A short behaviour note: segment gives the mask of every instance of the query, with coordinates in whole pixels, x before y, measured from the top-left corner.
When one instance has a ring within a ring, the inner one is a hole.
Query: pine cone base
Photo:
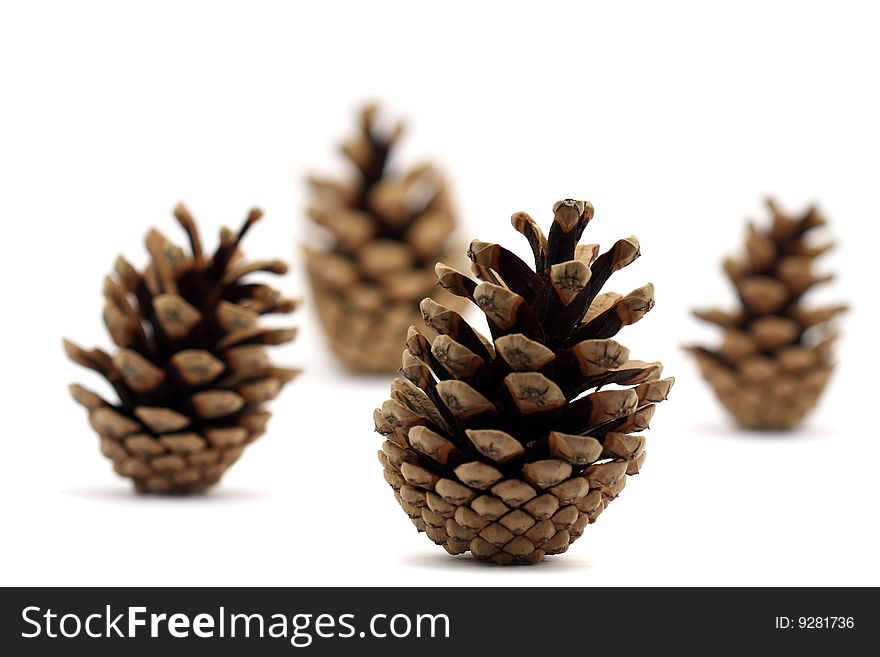
[[[331,287],[323,284],[320,276],[310,264],[308,269],[315,309],[326,339],[333,353],[348,370],[363,374],[385,374],[396,371],[400,365],[400,353],[410,325],[425,329],[418,306],[411,301],[387,302],[378,308],[365,308],[357,299],[349,300]],[[454,307],[462,305],[441,289],[433,293],[433,297]]]
[[[742,428],[773,431],[791,430],[800,426],[807,416],[816,406],[833,372],[833,367],[827,366],[818,368],[803,376],[787,375],[760,383],[756,383],[730,373],[726,368],[720,367],[714,359],[708,358],[699,352],[695,352],[702,375],[711,386],[720,402]]]
[[[201,493],[218,482],[226,471],[240,458],[246,446],[258,438],[262,434],[228,430],[212,433],[207,440],[194,433],[168,434],[161,436],[149,435],[143,428],[124,435],[109,433],[107,425],[98,419],[102,412],[91,411],[92,426],[99,432],[101,453],[112,461],[114,471],[121,476],[131,479],[137,492],[178,495]]]
[[[585,528],[596,520],[609,503],[617,497],[625,486],[628,467],[626,461],[615,461],[615,466],[595,468],[545,488],[515,478],[503,479],[487,490],[478,490],[453,479],[440,479],[433,485],[420,485],[412,475],[408,481],[400,466],[418,461],[418,453],[387,440],[379,454],[385,478],[394,491],[395,498],[417,529],[452,555],[470,553],[476,559],[493,561],[502,565],[519,563],[537,564],[546,556],[564,553],[584,532]],[[643,451],[638,465],[644,462]]]

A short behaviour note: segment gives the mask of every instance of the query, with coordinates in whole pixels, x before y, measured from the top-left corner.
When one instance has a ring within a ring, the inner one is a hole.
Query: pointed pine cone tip
[[[282,368],[275,367],[272,371],[273,376],[280,381],[282,385],[285,385],[301,375],[305,369],[300,367]]]
[[[288,314],[293,312],[301,305],[302,301],[299,297],[294,299],[284,299],[278,302],[272,310],[271,312],[275,314]]]
[[[108,298],[118,298],[120,292],[124,292],[119,282],[109,274],[104,276],[102,283],[102,294]]]
[[[675,377],[667,377],[667,378],[644,383],[636,387],[630,389],[637,395],[640,408],[644,407],[649,404],[655,404],[667,400],[675,382]]]
[[[134,391],[143,394],[157,390],[166,379],[165,371],[135,351],[128,349],[120,349],[112,358],[113,365],[119,372],[125,381],[126,385]]]
[[[456,378],[471,376],[483,365],[483,361],[469,349],[460,344],[446,334],[436,337],[430,348],[431,352],[440,363]]]
[[[375,122],[379,109],[379,101],[371,100],[363,103],[359,111],[359,115],[361,122],[361,127],[364,132],[369,134]]]
[[[476,304],[483,312],[487,316],[502,329],[509,329],[515,324],[518,312],[525,302],[521,296],[507,289],[491,283],[483,282],[476,286],[473,296]]]
[[[68,358],[76,362],[78,358],[84,351],[81,347],[68,338],[64,337],[62,340],[62,345],[65,353]]]
[[[552,410],[563,406],[568,402],[557,384],[550,379],[537,372],[513,372],[505,377],[504,384],[512,398],[520,413],[525,414]]]
[[[442,281],[443,277],[448,275],[452,273],[457,273],[456,270],[441,262],[437,262],[434,267],[434,271],[437,278]]]
[[[148,250],[151,251],[162,248],[168,241],[164,234],[155,227],[151,227],[147,232],[145,236],[144,242]]]
[[[423,390],[429,387],[433,382],[433,378],[429,367],[420,359],[411,353],[408,349],[404,349],[402,356],[402,364],[400,371],[407,379]]]
[[[165,334],[173,339],[180,339],[189,334],[202,320],[201,313],[177,294],[161,294],[153,297],[153,309],[156,316],[156,320]]]
[[[616,269],[620,269],[629,265],[641,256],[640,243],[636,236],[632,235],[618,241],[619,252],[616,264]]]
[[[562,460],[554,459],[546,459],[525,464],[522,469],[523,476],[527,482],[536,487],[543,489],[550,488],[562,482],[570,476],[572,472],[572,465]]]
[[[441,464],[448,464],[452,461],[458,461],[461,457],[461,452],[443,436],[422,425],[410,428],[407,438],[411,448]]]
[[[453,292],[463,296],[469,294],[466,285],[466,276],[457,270],[439,261],[434,267],[434,271],[440,286]]]
[[[375,100],[368,100],[362,105],[360,111],[361,119],[364,123],[364,125],[369,125],[373,123],[379,111],[379,101]]]
[[[594,263],[599,254],[599,244],[594,243],[588,244],[582,244],[578,243],[575,248],[575,259],[581,261],[590,266]]]
[[[426,323],[430,322],[431,318],[448,311],[449,309],[433,300],[432,298],[426,297],[420,302],[419,306],[423,319]]]
[[[655,288],[652,282],[634,290],[625,297],[629,299],[643,301],[646,308],[646,312],[652,309],[655,303]]]
[[[405,342],[404,343],[406,347],[415,356],[422,359],[427,358],[427,354],[431,352],[432,348],[430,343],[415,326],[411,326],[408,330]]]
[[[173,209],[173,215],[182,226],[190,226],[195,224],[194,219],[188,207],[182,202],[178,202]]]
[[[555,359],[555,353],[546,346],[519,333],[499,337],[495,342],[496,350],[513,371],[539,371]]]
[[[90,411],[109,405],[106,401],[97,394],[90,390],[78,384],[68,384],[68,390],[73,400]]]
[[[764,198],[764,203],[765,205],[774,217],[787,217],[786,213],[783,211],[777,201],[772,196],[768,196]]]
[[[258,222],[264,215],[263,210],[258,207],[252,207],[249,211],[247,216],[237,234],[232,234],[231,242],[233,246],[238,246],[252,226]]]
[[[299,332],[299,327],[291,327],[289,328],[275,329],[264,334],[263,343],[269,345],[277,345],[293,341],[297,336]]]
[[[128,291],[133,291],[138,280],[140,280],[140,275],[124,256],[119,254],[114,261],[113,268]]]
[[[392,427],[383,414],[381,409],[377,408],[373,410],[374,431],[381,435],[386,436],[392,433]]]
[[[269,260],[258,263],[252,263],[253,271],[262,271],[277,275],[283,275],[289,272],[289,266],[283,260],[277,259],[275,260]],[[246,273],[252,273],[250,270]]]
[[[525,453],[522,444],[512,436],[504,431],[487,429],[476,430],[467,428],[465,432],[469,440],[482,455],[496,463],[504,463]]]
[[[587,339],[573,346],[571,350],[584,376],[590,376],[618,369],[630,359],[630,351],[613,339]]]
[[[497,246],[496,244],[487,242],[477,239],[473,239],[469,244],[467,252],[467,256],[473,261],[477,261],[481,253],[482,253],[487,249]],[[480,262],[480,264],[487,264],[484,262]]]
[[[491,401],[465,382],[453,379],[438,382],[436,388],[444,403],[452,413],[461,419],[466,419],[483,412],[493,412],[497,409]]]
[[[539,274],[543,273],[547,248],[547,239],[541,228],[533,218],[525,212],[521,211],[511,215],[511,223],[515,230],[524,236],[528,241],[534,257],[536,270]]]
[[[577,465],[586,465],[599,459],[603,450],[602,445],[598,440],[590,436],[575,435],[554,431],[550,431],[548,435],[548,444],[550,455],[555,458],[559,458],[569,463]]]
[[[528,237],[529,230],[533,232],[535,238],[543,245],[546,243],[546,239],[540,227],[530,215],[522,210],[511,214],[511,225],[520,233]]]
[[[103,365],[100,361],[100,354],[96,354],[97,350],[90,351],[83,348],[69,339],[63,338],[63,346],[66,356],[73,362],[79,365],[99,372],[103,372]]]
[[[553,206],[554,222],[559,224],[565,234],[574,229],[582,219],[587,222],[593,217],[593,207],[591,203],[573,199],[564,199],[556,202]]]

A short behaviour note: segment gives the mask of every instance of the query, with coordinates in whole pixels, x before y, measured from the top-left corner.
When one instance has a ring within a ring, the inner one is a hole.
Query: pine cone
[[[589,203],[567,199],[554,205],[554,219],[547,239],[530,216],[520,212],[512,216],[512,225],[528,239],[535,257],[535,271],[508,250],[496,244],[472,241],[468,254],[479,283],[440,263],[436,269],[442,287],[475,303],[485,314],[494,344],[474,330],[460,315],[427,298],[420,304],[426,324],[438,334],[430,343],[417,329],[411,327],[403,354],[402,375],[392,383],[391,398],[373,413],[377,431],[387,437],[379,457],[396,499],[418,529],[453,555],[470,551],[475,557],[507,564],[518,560],[536,564],[544,555],[562,553],[622,490],[626,475],[637,474],[645,459],[644,438],[631,434],[646,429],[657,403],[666,398],[674,379],[660,379],[662,364],[630,360],[628,350],[611,338],[623,327],[637,321],[654,306],[652,284],[625,295],[599,292],[612,273],[634,261],[640,254],[636,237],[624,238],[600,256],[598,244],[577,244],[594,211]]]
[[[115,263],[115,277],[105,277],[103,292],[106,298],[103,319],[118,350],[112,357],[101,349],[86,350],[65,339],[65,352],[74,361],[103,375],[115,391],[119,401],[115,405],[79,385],[70,386],[74,399],[88,409],[90,423],[100,437],[102,453],[113,461],[115,472],[132,479],[138,492],[182,494],[202,491],[219,480],[224,471],[238,459],[246,446],[263,434],[270,415],[263,407],[298,371],[273,366],[262,346],[280,344],[294,339],[296,329],[271,329],[258,325],[260,315],[291,313],[297,304],[267,285],[242,281],[250,272],[286,273],[286,265],[276,260],[243,263],[238,245],[251,226],[262,216],[258,209],[252,210],[237,235],[224,227],[215,255],[205,259],[195,223],[186,208],[179,204],[174,214],[189,236],[191,256],[153,229],[145,239],[151,262],[142,274],[120,256]]]
[[[811,231],[827,223],[814,206],[800,217],[788,216],[768,199],[767,204],[773,216],[772,225],[766,231],[749,224],[745,260],[727,259],[723,266],[735,288],[742,307],[737,313],[719,310],[695,311],[697,317],[722,327],[725,337],[719,348],[690,347],[706,380],[712,385],[720,401],[743,427],[776,430],[796,427],[816,404],[832,373],[832,348],[837,336],[828,331],[827,322],[847,308],[844,304],[810,310],[802,306],[803,297],[815,285],[829,281],[832,277],[813,273],[813,261],[832,247],[833,242],[815,246],[810,244]]]
[[[404,128],[399,123],[387,133],[376,126],[376,106],[368,106],[362,111],[360,132],[341,149],[357,171],[357,177],[348,183],[312,178],[310,182],[315,198],[309,210],[310,218],[330,234],[332,243],[328,250],[306,248],[307,267],[319,317],[332,349],[349,369],[359,372],[397,372],[401,346],[409,326],[420,321],[418,302],[428,294],[442,301],[450,298],[436,284],[432,266],[446,254],[448,237],[456,226],[446,186],[439,173],[429,166],[415,167],[400,175],[388,171],[388,160]]]

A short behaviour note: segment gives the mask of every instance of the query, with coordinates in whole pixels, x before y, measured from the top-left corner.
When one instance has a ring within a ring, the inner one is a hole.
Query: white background
[[[685,585],[878,585],[877,472],[880,450],[872,405],[876,350],[877,192],[880,131],[878,12],[870,3],[740,2],[721,10],[713,3],[556,3],[268,2],[4,2],[0,11],[0,205],[2,228],[2,503],[3,532],[0,577],[3,584],[231,585]],[[265,208],[266,218],[246,241],[249,256],[282,256],[294,264],[283,289],[305,297],[299,247],[304,238],[305,172],[342,173],[335,145],[352,130],[356,106],[367,98],[382,98],[389,113],[411,121],[403,158],[432,158],[450,174],[463,227],[460,237],[526,245],[508,224],[511,212],[525,209],[546,225],[553,201],[571,196],[591,200],[597,211],[586,238],[609,246],[618,236],[639,235],[644,256],[610,283],[623,293],[650,280],[657,286],[657,307],[644,321],[620,334],[637,359],[661,359],[679,384],[654,418],[645,469],[569,553],[534,567],[502,568],[448,556],[415,531],[392,498],[375,457],[382,439],[372,431],[371,410],[386,398],[388,379],[347,377],[328,356],[309,303],[292,318],[302,329],[296,344],[276,351],[277,360],[307,368],[276,402],[270,430],[208,496],[185,499],[137,498],[102,456],[82,410],[67,397],[68,381],[96,385],[96,377],[63,359],[62,334],[88,345],[111,345],[100,322],[101,280],[118,252],[143,265],[142,237],[151,224],[181,238],[169,212],[178,199],[187,201],[211,242],[222,223],[237,224],[252,204]],[[679,345],[719,336],[689,317],[689,307],[732,300],[717,263],[741,244],[746,217],[767,218],[759,201],[769,192],[794,211],[816,200],[829,216],[842,246],[822,263],[840,277],[818,297],[852,302],[839,352],[840,367],[821,406],[799,433],[756,436],[734,430]]]

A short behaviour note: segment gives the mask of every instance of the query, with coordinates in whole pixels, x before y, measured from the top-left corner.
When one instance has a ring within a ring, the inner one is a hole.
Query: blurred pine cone
[[[332,350],[347,367],[356,372],[396,372],[399,366],[399,354],[409,326],[420,321],[418,303],[425,295],[448,301],[450,297],[436,285],[433,269],[436,262],[446,256],[450,235],[456,226],[446,184],[433,167],[422,165],[399,174],[389,169],[389,161],[403,129],[401,123],[385,132],[377,125],[377,107],[370,105],[362,109],[359,130],[353,139],[343,145],[342,152],[353,165],[357,175],[347,183],[311,177],[310,183],[314,196],[309,212],[311,219],[331,235],[329,248],[306,247],[307,265],[317,310]]]
[[[115,391],[119,401],[112,403],[80,385],[70,386],[74,399],[88,409],[90,423],[101,438],[101,448],[119,474],[132,479],[137,491],[178,494],[200,492],[218,481],[227,468],[238,459],[247,445],[262,435],[270,414],[264,407],[298,371],[272,365],[263,346],[292,341],[297,330],[267,328],[259,324],[260,315],[291,313],[297,304],[268,285],[244,281],[251,272],[285,273],[288,267],[279,260],[244,262],[237,246],[262,213],[254,208],[237,234],[224,228],[215,254],[205,257],[194,221],[186,208],[179,204],[174,214],[188,235],[192,252],[186,253],[153,228],[145,239],[151,262],[141,274],[121,256],[116,260],[115,275],[104,278],[104,321],[118,350],[113,356],[100,349],[86,350],[65,339],[65,352],[74,361],[103,375]]]
[[[833,276],[816,274],[813,270],[814,260],[834,246],[831,242],[816,245],[811,243],[812,231],[827,223],[816,208],[811,207],[802,216],[791,216],[781,211],[774,202],[767,200],[772,216],[770,228],[761,229],[750,223],[748,229],[745,259],[725,259],[724,268],[735,288],[742,308],[733,312],[718,310],[694,311],[697,317],[720,326],[724,332],[722,344],[716,349],[697,346],[688,348],[696,357],[702,373],[726,408],[743,427],[762,429],[789,429],[798,425],[816,404],[833,371],[832,348],[837,336],[828,330],[827,322],[848,308],[844,304],[812,309],[804,307],[803,298],[814,286],[831,280]]]

